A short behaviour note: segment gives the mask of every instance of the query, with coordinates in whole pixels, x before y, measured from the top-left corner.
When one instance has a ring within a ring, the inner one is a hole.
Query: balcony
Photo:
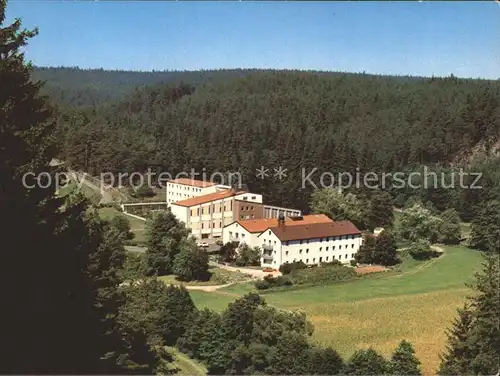
[[[263,250],[266,251],[273,251],[273,246],[269,244],[263,244],[262,247]]]
[[[267,259],[267,261],[272,261],[273,259],[273,254],[268,252],[263,252],[262,257],[264,261],[265,264]]]

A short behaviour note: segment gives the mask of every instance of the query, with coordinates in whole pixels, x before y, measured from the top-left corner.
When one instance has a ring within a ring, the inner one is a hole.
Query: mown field
[[[456,309],[462,305],[467,294],[471,292],[464,284],[471,281],[482,259],[478,252],[462,247],[445,247],[445,253],[440,258],[425,262],[407,261],[396,272],[380,273],[379,275],[338,284],[287,291],[264,293],[267,303],[285,309],[299,309],[304,310],[315,326],[313,340],[321,344],[330,345],[347,357],[357,348],[372,346],[385,355],[389,355],[400,340],[406,339],[412,342],[426,374],[434,374],[439,363],[439,353],[443,350],[445,342],[445,331],[456,314]],[[192,290],[191,295],[198,306],[221,310],[236,298],[253,289],[252,284],[241,284],[209,293]]]
[[[229,271],[221,268],[211,267],[209,271],[211,275],[207,281],[202,281],[182,282],[176,279],[176,275],[168,275],[159,277],[157,278],[161,280],[168,284],[176,284],[174,285],[183,284],[189,286],[205,286],[222,285],[230,283],[235,283],[249,280],[252,277],[240,272],[233,271]]]
[[[133,244],[143,244],[146,242],[145,233],[146,230],[145,227],[146,222],[129,216],[124,214],[116,209],[111,207],[104,207],[99,209],[99,214],[101,218],[106,219],[110,219],[116,216],[123,216],[128,220],[130,224],[131,232],[135,235],[133,239],[128,243]]]

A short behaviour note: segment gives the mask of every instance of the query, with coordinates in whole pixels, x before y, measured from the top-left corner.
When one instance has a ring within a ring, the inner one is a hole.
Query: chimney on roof
[[[285,225],[285,217],[281,212],[278,217],[278,227],[284,227]]]

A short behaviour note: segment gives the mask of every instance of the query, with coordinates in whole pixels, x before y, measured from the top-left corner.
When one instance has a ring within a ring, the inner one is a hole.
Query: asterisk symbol
[[[269,176],[269,170],[264,167],[266,166],[261,166],[261,168],[260,169],[256,169],[256,176],[261,179],[264,179]]]
[[[279,168],[274,168],[274,177],[278,178],[280,180],[287,177],[287,170],[286,168],[282,168],[282,166],[277,167]]]

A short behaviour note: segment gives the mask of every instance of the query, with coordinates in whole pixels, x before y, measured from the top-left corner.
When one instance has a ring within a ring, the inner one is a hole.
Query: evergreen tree
[[[378,227],[391,227],[394,220],[393,203],[392,198],[388,192],[382,191],[378,192],[378,191],[371,195],[369,203],[368,218],[368,229],[372,230]]]
[[[500,200],[491,200],[483,203],[478,209],[478,211],[474,219],[471,224],[471,236],[470,243],[473,248],[485,251],[490,251],[496,253],[500,253]]]
[[[370,234],[365,237],[365,239],[363,243],[355,255],[355,259],[358,263],[365,264],[369,264],[373,263],[375,259],[376,243],[376,237]]]
[[[448,333],[448,344],[440,365],[439,374],[496,374],[500,366],[500,329],[498,319],[500,315],[500,281],[498,277],[500,273],[500,259],[495,255],[486,255],[482,271],[476,275],[476,282],[475,286],[476,294],[469,298],[469,304],[459,312],[459,316],[455,321],[452,328]]]
[[[145,259],[146,275],[164,275],[171,274],[175,257],[180,251],[180,246],[182,241],[187,238],[188,232],[183,223],[179,222],[169,209],[166,211],[154,212],[152,216],[147,223],[147,249],[145,255]]]
[[[50,162],[56,155],[55,125],[51,118],[52,112],[44,98],[39,95],[41,84],[31,81],[31,66],[25,63],[22,51],[29,39],[37,34],[37,30],[29,31],[21,29],[21,22],[17,18],[12,24],[4,25],[6,1],[0,0],[0,117],[0,211],[2,219],[2,248],[6,250],[0,272],[1,293],[6,309],[2,311],[1,329],[3,341],[0,346],[2,372],[11,374],[20,373],[32,374],[39,373],[96,373],[108,369],[107,362],[102,360],[107,345],[98,345],[106,335],[101,330],[107,325],[97,304],[109,303],[108,297],[99,297],[99,280],[87,269],[90,253],[97,251],[100,239],[100,230],[95,235],[90,233],[85,201],[74,199],[63,204],[63,200],[55,197],[55,177],[58,167],[50,167]],[[114,287],[113,276],[104,276],[102,286]],[[37,183],[36,177],[43,177]]]
[[[345,373],[349,375],[384,375],[388,370],[389,366],[387,360],[379,354],[372,348],[365,350],[358,350],[350,357],[348,361],[345,369]]]
[[[473,318],[473,313],[469,306],[466,304],[463,308],[458,310],[458,317],[454,319],[452,326],[447,332],[447,344],[445,354],[441,356],[441,363],[439,371],[439,374],[446,375],[467,375],[471,364],[474,358],[473,351],[469,343],[469,339],[470,335]]]
[[[377,237],[375,241],[375,249],[373,253],[374,258],[373,262],[381,265],[388,266],[394,265],[399,262],[397,253],[397,249],[396,242],[391,232],[387,230],[383,230]]]
[[[339,374],[343,371],[344,367],[344,363],[342,358],[333,348],[328,347],[324,349],[320,348],[314,348],[310,350],[309,360],[310,368],[308,374],[317,375],[332,375]]]
[[[392,355],[390,363],[388,367],[390,375],[405,375],[409,376],[414,375],[421,375],[420,365],[420,361],[416,358],[414,349],[410,343],[404,340],[400,342],[400,343]]]
[[[458,212],[454,209],[449,209],[440,214],[441,223],[439,227],[439,233],[438,240],[445,244],[457,244],[461,241],[461,237],[460,218]]]

